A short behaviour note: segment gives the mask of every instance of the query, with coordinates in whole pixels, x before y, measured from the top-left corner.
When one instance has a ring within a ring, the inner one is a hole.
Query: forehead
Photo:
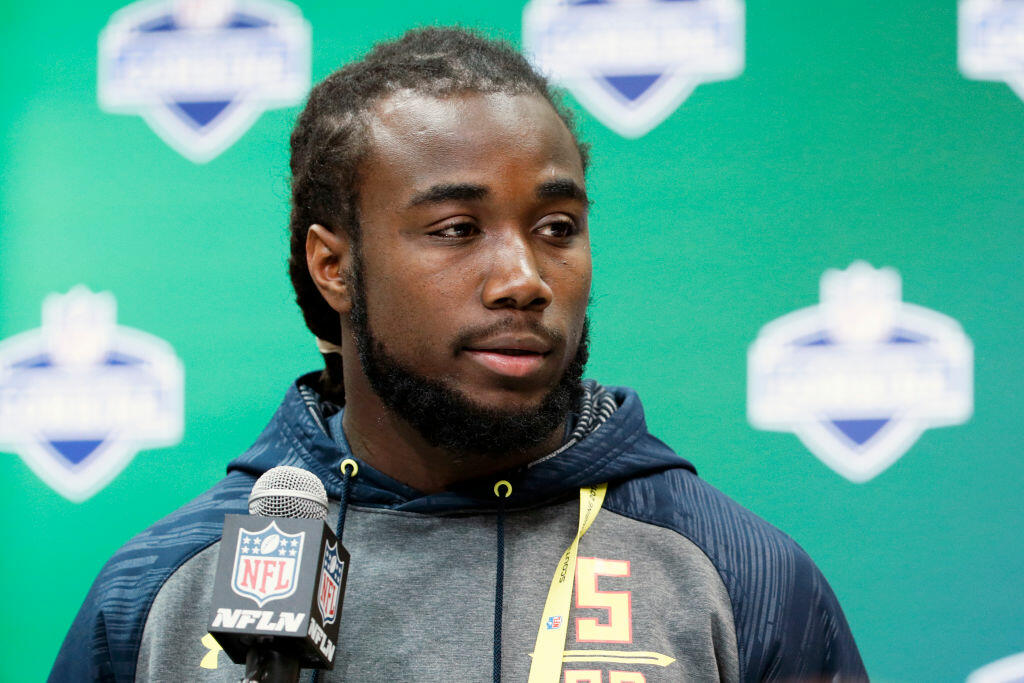
[[[573,137],[548,101],[537,95],[512,95],[500,93],[472,93],[438,97],[402,91],[383,100],[373,110],[370,123],[368,153],[360,168],[362,191],[382,190],[410,196],[420,188],[443,182],[519,180],[534,183],[541,176],[568,176],[583,186],[582,163]]]

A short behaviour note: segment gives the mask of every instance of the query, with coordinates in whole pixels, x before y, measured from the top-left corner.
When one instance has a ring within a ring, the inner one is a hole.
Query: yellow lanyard
[[[580,488],[580,510],[577,535],[562,555],[554,573],[544,607],[534,648],[528,683],[558,683],[561,677],[562,664],[578,547],[581,538],[591,526],[602,506],[608,484]]]

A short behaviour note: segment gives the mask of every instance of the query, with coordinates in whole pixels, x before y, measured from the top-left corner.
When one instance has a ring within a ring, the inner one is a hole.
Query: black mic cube
[[[226,515],[213,594],[209,630],[234,663],[245,663],[248,651],[255,648],[270,649],[297,660],[302,668],[333,668],[350,554],[338,543],[334,534],[322,520],[242,515]]]

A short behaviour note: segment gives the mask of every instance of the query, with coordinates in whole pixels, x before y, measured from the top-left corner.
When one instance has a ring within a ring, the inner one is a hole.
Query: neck
[[[539,444],[526,450],[505,455],[462,453],[454,453],[427,443],[419,432],[389,409],[382,403],[361,371],[344,372],[345,408],[342,424],[349,446],[355,456],[386,475],[424,493],[434,493],[446,490],[458,482],[498,473],[532,461],[556,450],[561,444],[564,431],[564,422]],[[345,368],[358,368],[358,358],[351,362],[345,357]]]

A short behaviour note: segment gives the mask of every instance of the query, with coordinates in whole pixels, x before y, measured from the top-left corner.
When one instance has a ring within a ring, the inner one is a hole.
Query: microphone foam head
[[[322,520],[326,518],[328,507],[326,491],[322,482],[315,474],[297,467],[281,465],[270,469],[261,476],[254,485],[249,497],[248,506],[250,515],[296,518],[317,519]]]

